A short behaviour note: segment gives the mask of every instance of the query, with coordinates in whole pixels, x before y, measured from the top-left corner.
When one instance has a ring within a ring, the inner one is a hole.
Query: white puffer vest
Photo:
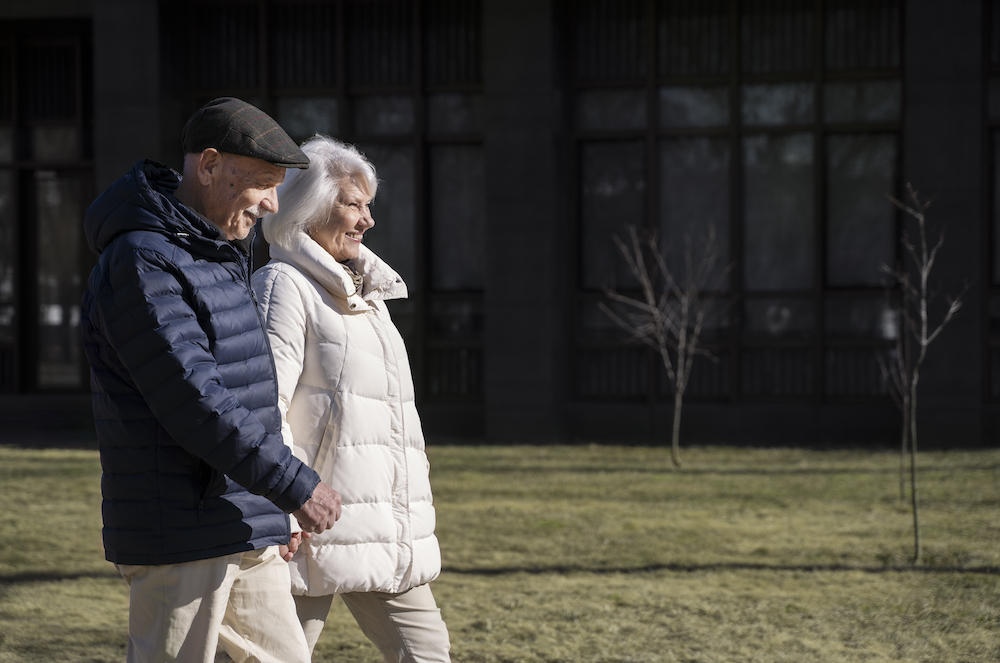
[[[406,287],[399,276],[365,246],[352,264],[365,280],[358,294],[347,270],[307,235],[301,234],[289,251],[272,245],[272,261],[255,273],[252,282],[264,317],[275,360],[284,439],[294,452],[343,497],[342,516],[332,529],[307,539],[290,564],[293,593],[314,596],[336,593],[373,591],[399,593],[437,578],[441,564],[424,441],[415,403],[412,379],[403,340],[390,319],[383,300],[406,297]]]

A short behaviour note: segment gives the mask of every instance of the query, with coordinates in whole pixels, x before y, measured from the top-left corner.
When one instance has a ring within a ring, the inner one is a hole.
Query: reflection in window
[[[484,319],[482,300],[450,300],[438,300],[432,303],[429,314],[431,334],[436,338],[441,339],[462,340],[481,339],[483,335]]]
[[[902,94],[902,86],[900,80],[890,81],[838,81],[826,83],[824,90],[824,120],[828,123],[880,122],[898,122],[901,116]]]
[[[643,129],[646,125],[646,99],[644,90],[586,90],[578,93],[576,108],[576,124],[580,130]]]
[[[359,135],[371,136],[394,135],[405,135],[413,132],[415,125],[414,99],[409,95],[377,95],[357,98],[355,109],[355,127]]]
[[[729,173],[730,158],[729,141],[724,138],[697,137],[663,140],[660,145],[660,239],[668,265],[677,276],[683,275],[685,235],[693,242],[692,256],[697,262],[710,226],[715,228],[717,249],[721,252],[716,266],[719,275],[728,263]]]
[[[786,83],[782,84],[749,84],[741,87],[742,117],[743,123],[748,125],[773,126],[788,124],[802,124],[811,123],[814,119],[814,85],[810,83]]]
[[[669,86],[660,88],[660,127],[665,128],[681,128],[726,126],[729,122],[729,90],[725,87],[689,87]]]
[[[12,163],[14,155],[13,150],[13,130],[8,126],[0,126],[0,163]]]
[[[75,126],[41,126],[31,129],[32,147],[31,153],[33,159],[39,161],[63,161],[79,159],[81,155],[80,150],[79,132]]]
[[[744,138],[744,186],[745,208],[744,278],[746,287],[751,290],[783,289],[794,290],[811,289],[815,282],[814,271],[813,138],[811,134],[791,134],[783,136],[758,135]]]
[[[815,329],[815,309],[812,301],[796,299],[759,299],[755,298],[744,301],[744,315],[743,324],[745,333],[748,338],[763,339],[799,339],[812,337]]]
[[[436,145],[430,149],[431,183],[431,283],[434,290],[479,290],[485,286],[485,191],[483,150],[481,145]],[[530,228],[525,227],[526,241],[530,241]]]
[[[641,232],[644,226],[644,198],[645,180],[643,143],[629,142],[590,143],[582,146],[581,183],[582,251],[580,271],[584,287],[590,289],[605,288],[613,283],[618,287],[630,287],[636,283],[621,257],[613,239],[614,234],[624,239],[627,235],[626,226],[632,224]]]
[[[880,286],[886,281],[882,265],[892,266],[894,261],[895,210],[885,195],[895,193],[895,176],[897,157],[895,136],[881,134],[829,135],[827,142],[827,279],[830,286]]]
[[[427,98],[427,111],[428,131],[432,134],[448,134],[481,132],[483,127],[483,98],[481,94],[456,93],[429,94]]]
[[[299,140],[304,139],[318,133],[335,136],[338,132],[339,121],[337,99],[333,97],[280,97],[277,102],[277,119],[282,128],[291,136]]]
[[[993,285],[1000,285],[1000,131],[993,130],[991,134],[992,150],[992,211],[992,234],[993,250],[992,279]]]
[[[39,248],[38,295],[39,333],[38,381],[42,388],[68,388],[80,386],[81,352],[79,334],[80,310],[79,305],[82,289],[79,258],[82,222],[81,186],[79,180],[50,171],[36,171],[35,178]]]
[[[837,339],[876,339],[893,340],[897,338],[900,331],[900,322],[897,309],[890,304],[884,296],[843,299],[839,298],[826,299],[824,319],[827,337]]]
[[[15,276],[17,265],[15,222],[13,203],[13,171],[0,171],[0,343],[10,343],[14,342],[15,316]]]

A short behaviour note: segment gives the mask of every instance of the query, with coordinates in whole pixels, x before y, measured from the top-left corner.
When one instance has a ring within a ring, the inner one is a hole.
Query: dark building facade
[[[0,381],[6,418],[24,410],[79,421],[72,408],[86,407],[87,367],[78,343],[79,296],[93,260],[82,240],[81,217],[93,196],[143,156],[180,167],[179,130],[194,108],[219,95],[239,96],[269,111],[297,140],[322,132],[356,144],[375,163],[381,182],[368,243],[408,281],[411,297],[390,307],[409,348],[422,416],[431,437],[499,442],[658,441],[669,431],[673,391],[655,353],[629,340],[598,307],[607,286],[635,287],[611,239],[631,225],[660,234],[668,261],[679,265],[681,238],[714,227],[731,272],[710,296],[720,312],[704,335],[715,360],[697,359],[687,395],[683,435],[688,441],[739,444],[893,443],[899,418],[878,360],[900,332],[882,265],[898,264],[906,221],[885,195],[902,196],[909,181],[931,198],[930,233],[946,237],[932,276],[940,297],[964,291],[961,313],[932,346],[921,379],[922,427],[929,441],[943,445],[996,444],[1000,395],[1000,190],[994,165],[1000,150],[1000,2],[924,0],[471,0],[8,0],[0,9]]]

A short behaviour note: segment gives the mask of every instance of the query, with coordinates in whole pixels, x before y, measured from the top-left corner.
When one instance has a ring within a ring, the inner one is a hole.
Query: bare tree
[[[928,347],[936,339],[962,306],[962,296],[968,286],[956,297],[947,299],[947,309],[935,326],[930,319],[929,306],[932,295],[929,286],[929,279],[938,252],[943,245],[944,237],[943,231],[934,247],[928,246],[925,213],[931,202],[921,200],[917,190],[907,183],[910,205],[888,196],[892,203],[916,220],[919,246],[914,245],[905,231],[901,242],[912,263],[913,272],[908,271],[904,265],[897,265],[895,269],[885,265],[881,267],[899,287],[902,295],[898,310],[899,330],[894,351],[888,359],[880,359],[884,371],[890,379],[890,390],[902,411],[902,431],[901,474],[909,449],[911,497],[914,528],[914,565],[921,561],[917,456],[917,392],[921,367],[926,357]]]
[[[719,289],[724,283],[731,266],[717,269],[721,254],[713,225],[708,227],[705,239],[697,251],[689,235],[684,237],[683,274],[677,277],[669,268],[654,233],[641,239],[635,227],[628,225],[628,242],[615,235],[614,241],[640,287],[640,296],[630,296],[610,287],[605,292],[608,299],[620,305],[621,315],[603,302],[598,305],[610,318],[633,337],[657,351],[674,389],[674,411],[672,427],[671,458],[675,467],[681,467],[679,436],[683,399],[690,378],[694,357],[701,354],[716,362],[713,355],[700,347],[701,336],[713,313],[712,301],[703,297],[704,293]]]

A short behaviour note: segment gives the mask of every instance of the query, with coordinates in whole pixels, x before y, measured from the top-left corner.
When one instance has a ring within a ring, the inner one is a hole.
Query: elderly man
[[[182,141],[185,154],[183,179],[163,164],[143,159],[99,196],[87,211],[84,230],[91,248],[100,256],[84,294],[82,332],[92,371],[93,402],[101,457],[105,551],[130,587],[128,661],[213,661],[219,647],[235,661],[306,662],[310,656],[289,591],[288,547],[294,551],[301,535],[291,538],[288,513],[293,513],[305,532],[324,532],[340,515],[340,496],[292,454],[282,441],[273,361],[250,285],[250,234],[257,217],[277,210],[276,190],[288,168],[308,168],[308,159],[270,117],[248,103],[223,97],[199,109],[185,125]]]

